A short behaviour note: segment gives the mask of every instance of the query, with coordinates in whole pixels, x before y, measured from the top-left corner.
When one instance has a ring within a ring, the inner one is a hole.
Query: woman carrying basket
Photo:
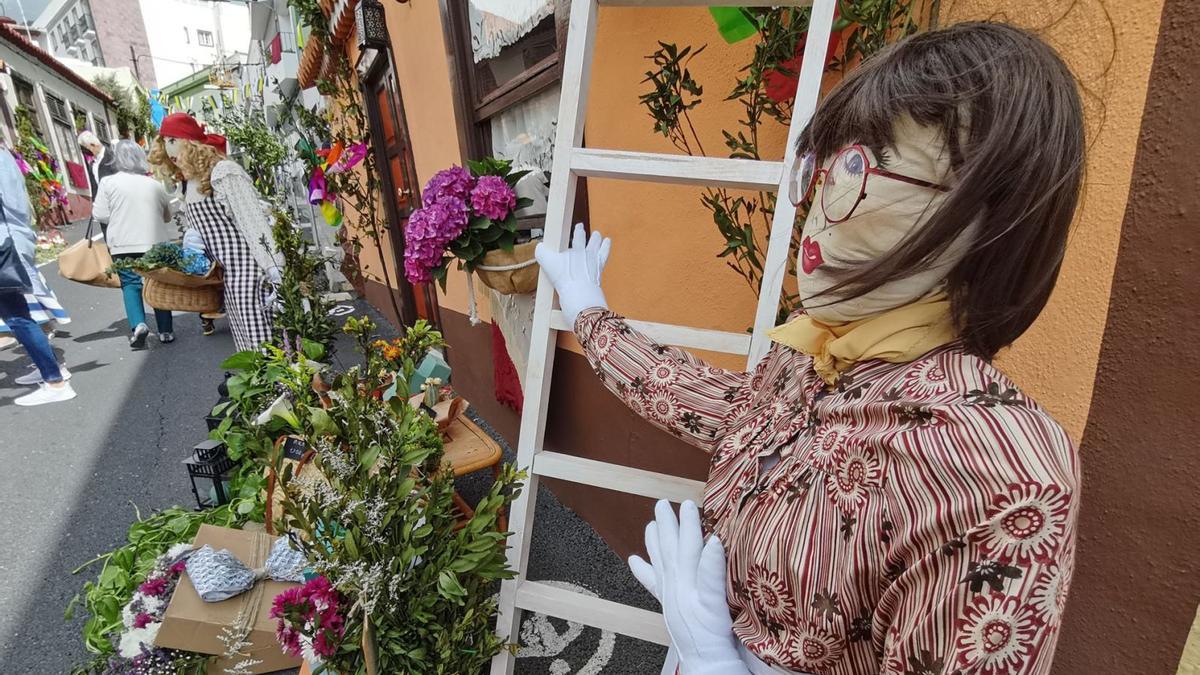
[[[270,224],[269,214],[260,201],[252,180],[237,163],[226,159],[208,140],[203,128],[195,119],[184,113],[173,113],[164,119],[158,140],[159,150],[150,154],[165,175],[181,175],[186,181],[185,209],[191,226],[199,232],[205,242],[208,254],[224,268],[224,304],[237,349],[242,351],[256,349],[271,339],[273,324],[269,298],[271,282],[278,279],[281,262],[277,260]]]
[[[156,244],[173,238],[170,198],[162,183],[149,175],[149,166],[144,152],[134,141],[125,140],[118,142],[113,153],[113,173],[100,180],[97,197],[93,207],[93,215],[99,222],[107,224],[107,244],[114,260],[139,257]],[[126,314],[130,327],[129,343],[132,349],[144,349],[149,333],[142,296],[143,281],[140,275],[130,270],[118,271]],[[154,309],[159,342],[165,344],[174,341],[172,313],[168,310]]]

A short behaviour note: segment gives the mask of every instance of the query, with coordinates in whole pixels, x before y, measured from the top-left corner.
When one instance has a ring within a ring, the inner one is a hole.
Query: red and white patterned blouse
[[[728,552],[728,598],[737,637],[760,659],[785,670],[826,675],[1024,675],[1050,671],[1073,564],[1079,481],[1076,448],[1059,425],[990,364],[950,344],[909,363],[865,362],[842,374],[836,387],[829,387],[814,371],[809,357],[777,343],[752,373],[712,368],[685,351],[656,344],[612,312],[592,308],[579,316],[575,332],[599,378],[641,417],[713,455],[703,505],[706,528],[720,536]]]

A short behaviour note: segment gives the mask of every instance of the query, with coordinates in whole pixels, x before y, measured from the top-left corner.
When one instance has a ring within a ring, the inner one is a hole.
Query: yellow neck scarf
[[[893,363],[909,362],[934,349],[956,340],[949,300],[943,294],[938,294],[863,320],[841,324],[826,324],[804,315],[768,331],[770,339],[813,357],[814,369],[827,383],[834,384],[842,372],[863,361],[881,360]]]

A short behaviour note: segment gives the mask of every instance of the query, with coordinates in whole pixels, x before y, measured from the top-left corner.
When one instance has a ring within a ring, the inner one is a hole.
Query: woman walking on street
[[[172,239],[170,198],[161,182],[149,175],[149,166],[144,152],[134,141],[125,140],[118,142],[113,152],[113,173],[100,181],[92,215],[99,221],[108,224],[107,245],[114,260],[139,257],[156,244]],[[129,270],[121,270],[119,274],[125,309],[131,332],[129,342],[132,349],[143,349],[149,334],[142,296],[143,282],[141,275]],[[155,317],[159,341],[164,344],[174,341],[171,311],[155,309]]]
[[[60,368],[47,337],[32,318],[23,291],[0,291],[0,318],[8,325],[37,367],[38,372],[15,380],[20,384],[39,384],[38,390],[14,400],[17,405],[30,406],[69,400],[77,395],[66,379],[71,375],[65,368]],[[3,239],[11,238],[30,281],[30,287],[22,290],[37,295],[52,295],[37,272],[35,262],[36,236],[30,224],[30,204],[23,176],[10,152],[0,152],[0,218],[4,226]]]

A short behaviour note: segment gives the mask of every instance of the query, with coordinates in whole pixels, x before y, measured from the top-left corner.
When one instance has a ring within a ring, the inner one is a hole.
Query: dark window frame
[[[570,0],[555,0],[556,51],[492,92],[480,96],[471,46],[471,35],[467,3],[462,0],[440,0],[441,16],[448,49],[455,100],[456,113],[460,126],[460,140],[468,159],[478,159],[491,154],[490,118],[540,93],[561,80],[570,10]]]

